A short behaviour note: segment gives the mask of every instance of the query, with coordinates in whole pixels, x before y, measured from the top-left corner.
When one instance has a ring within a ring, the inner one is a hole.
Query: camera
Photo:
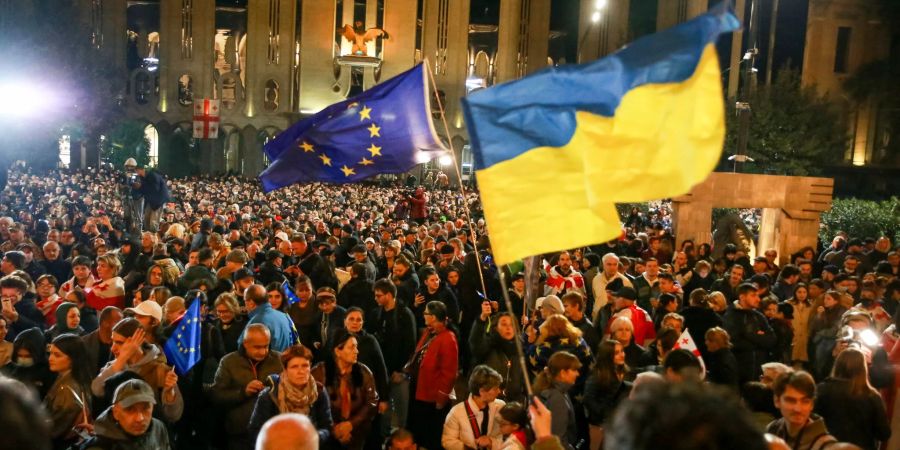
[[[847,343],[849,347],[861,348],[865,347],[872,348],[877,347],[879,343],[879,337],[872,329],[867,328],[861,330],[853,329],[850,325],[846,325],[841,328],[839,339],[840,342]]]

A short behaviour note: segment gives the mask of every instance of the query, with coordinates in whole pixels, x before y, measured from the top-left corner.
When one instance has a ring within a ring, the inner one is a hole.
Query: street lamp
[[[584,62],[582,56],[582,51],[584,43],[589,33],[591,33],[595,27],[601,20],[603,11],[607,6],[608,0],[595,0],[593,10],[590,17],[590,22],[587,28],[583,33],[578,45],[578,63]]]

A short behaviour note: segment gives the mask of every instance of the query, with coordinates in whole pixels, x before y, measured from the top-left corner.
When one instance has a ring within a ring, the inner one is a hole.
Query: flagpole
[[[467,193],[463,183],[461,171],[456,156],[456,154],[450,134],[448,124],[442,102],[436,88],[436,83],[432,74],[429,68],[427,57],[423,62],[430,81],[431,88],[433,86],[434,98],[436,99],[442,123],[451,153],[452,162],[459,181],[459,189],[463,198],[463,204],[467,222],[469,226],[474,250],[478,267],[478,272],[484,298],[489,301],[486,285],[482,271],[482,261],[478,247],[476,232],[471,216],[467,199]]]
[[[443,105],[437,91],[437,86],[429,67],[428,60],[424,59],[425,69],[428,74],[430,82],[434,89],[434,94],[450,149],[454,168],[458,177],[460,191],[463,197],[464,209],[469,226],[473,242],[473,247],[478,265],[478,272],[485,299],[488,300],[484,277],[482,272],[481,259],[478,248],[477,238],[469,207],[465,188],[463,182],[460,166],[457,162],[456,154],[450,134]],[[511,315],[514,329],[514,339],[529,402],[533,394],[529,373],[527,368],[524,351],[521,340],[522,332],[515,318]],[[511,314],[513,310],[509,294],[504,271],[498,267],[502,295],[507,309]]]

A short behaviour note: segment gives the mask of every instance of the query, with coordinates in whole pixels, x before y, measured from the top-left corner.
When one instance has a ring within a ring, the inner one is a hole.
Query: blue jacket
[[[266,326],[269,330],[271,334],[270,349],[275,351],[282,352],[293,344],[291,319],[283,312],[273,309],[269,303],[262,303],[249,313],[249,319],[248,324],[260,323]],[[242,346],[243,334],[239,339],[238,344]]]

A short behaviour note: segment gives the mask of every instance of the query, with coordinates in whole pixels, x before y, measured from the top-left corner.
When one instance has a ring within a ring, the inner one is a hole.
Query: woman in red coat
[[[411,398],[407,428],[413,431],[420,446],[431,449],[441,448],[441,435],[444,421],[450,407],[450,394],[453,389],[458,369],[458,350],[456,336],[447,328],[448,318],[446,305],[438,300],[427,303],[424,314],[426,330],[417,345],[416,350],[407,366],[410,383]]]

